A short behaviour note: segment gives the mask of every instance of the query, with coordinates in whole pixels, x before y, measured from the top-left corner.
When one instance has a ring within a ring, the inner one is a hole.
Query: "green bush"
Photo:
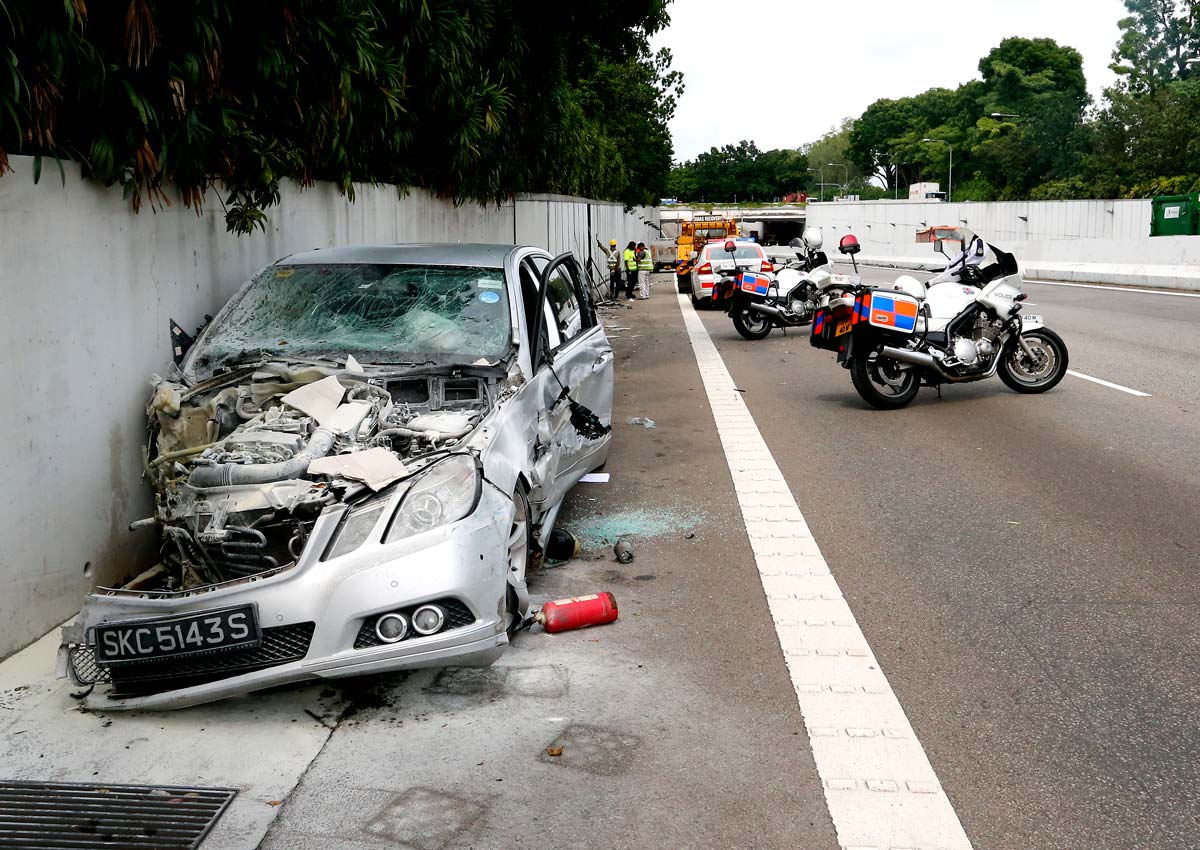
[[[666,0],[607,0],[594,4],[532,4],[511,0],[137,0],[106,4],[75,1],[0,0],[0,175],[12,152],[77,160],[90,180],[123,186],[134,208],[169,204],[171,193],[197,209],[216,180],[223,182],[228,226],[243,233],[264,225],[263,209],[278,201],[281,179],[333,181],[351,198],[355,181],[426,187],[457,200],[500,201],[520,191],[547,191],[589,195],[634,204],[655,202],[664,188],[672,150],[666,125],[681,87],[667,54],[651,55],[647,37],[667,24]],[[662,109],[624,109],[630,100]]]

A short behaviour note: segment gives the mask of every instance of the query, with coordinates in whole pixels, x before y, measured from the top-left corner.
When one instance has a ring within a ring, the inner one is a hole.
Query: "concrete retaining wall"
[[[216,310],[246,278],[267,264],[296,251],[339,244],[420,241],[520,242],[596,256],[595,239],[650,241],[654,234],[642,219],[656,220],[656,210],[639,210],[627,215],[620,205],[549,196],[527,196],[500,206],[454,205],[422,191],[400,196],[392,186],[357,186],[355,203],[346,202],[331,185],[284,186],[281,205],[270,210],[268,232],[242,238],[226,233],[219,199],[213,194],[201,216],[180,206],[133,215],[118,188],[107,189],[83,182],[70,165],[64,187],[55,168],[44,169],[40,186],[32,182],[32,158],[12,157],[13,172],[0,180],[0,393],[4,407],[0,431],[0,658],[28,643],[73,613],[90,585],[111,580],[153,537],[125,531],[128,521],[149,515],[153,505],[141,477],[140,456],[150,375],[169,366],[168,320],[173,318],[190,331]]]
[[[910,203],[906,202],[820,203],[809,204],[809,225],[823,227],[827,244],[833,249],[843,235],[853,231],[863,246],[861,261],[910,268],[942,268],[946,260],[933,252],[933,245],[915,243],[916,232],[928,226],[949,225],[967,228],[1016,255],[1027,276],[1043,279],[1200,290],[1200,237],[1149,237],[1151,208],[1149,200],[1110,201],[982,203]]]

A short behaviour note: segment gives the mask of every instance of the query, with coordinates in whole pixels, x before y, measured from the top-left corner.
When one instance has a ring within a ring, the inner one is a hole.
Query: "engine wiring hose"
[[[248,484],[259,484],[287,480],[299,477],[306,472],[311,462],[326,455],[333,449],[335,433],[327,428],[317,428],[303,450],[294,457],[286,461],[258,464],[219,464],[197,467],[190,474],[188,482],[192,487],[203,488]]]

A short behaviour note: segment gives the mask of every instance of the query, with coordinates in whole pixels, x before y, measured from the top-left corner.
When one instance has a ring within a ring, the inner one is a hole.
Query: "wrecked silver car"
[[[64,628],[58,670],[79,685],[95,685],[89,703],[100,708],[181,707],[283,683],[433,666],[490,665],[528,614],[526,575],[536,564],[566,493],[583,475],[605,463],[611,439],[613,355],[576,260],[527,247],[458,244],[336,248],[291,256],[272,265],[243,286],[193,342],[175,328],[177,364],[168,379],[156,379],[149,407],[145,473],[155,492],[155,514],[130,525],[158,533],[158,559],[117,587],[92,591],[74,623]]]

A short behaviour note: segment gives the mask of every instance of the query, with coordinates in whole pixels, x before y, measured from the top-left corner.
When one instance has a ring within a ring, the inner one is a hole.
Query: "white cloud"
[[[1108,65],[1119,35],[1117,23],[1126,14],[1121,0],[960,0],[943,4],[926,0],[844,0],[820,3],[782,0],[740,0],[736,4],[714,0],[675,0],[670,7],[672,25],[653,42],[672,49],[675,68],[685,74],[686,90],[671,126],[677,159],[689,159],[711,147],[751,138],[761,149],[794,148],[819,137],[847,117],[858,117],[874,99],[908,96],[936,86],[952,88],[978,76],[978,61],[1008,36],[1048,37],[1079,50],[1093,98],[1114,80]]]

